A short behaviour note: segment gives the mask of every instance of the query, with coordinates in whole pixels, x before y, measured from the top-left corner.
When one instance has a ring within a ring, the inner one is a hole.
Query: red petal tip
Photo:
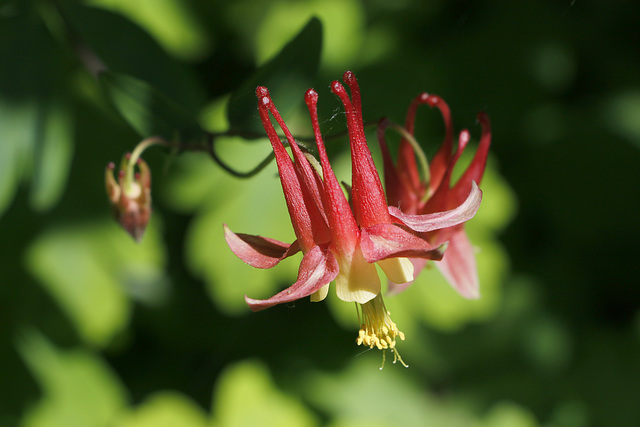
[[[416,101],[421,104],[425,104],[429,103],[429,100],[431,96],[426,92],[424,92],[422,93],[416,97]]]
[[[130,152],[125,154],[125,158],[128,160],[130,159],[132,154]]]
[[[483,128],[488,130],[490,127],[490,121],[488,115],[483,111],[479,113],[478,114],[476,118],[477,122],[480,123]]]
[[[256,95],[258,98],[266,96],[267,97],[269,97],[269,92],[267,88],[263,86],[258,86],[256,89]]]
[[[437,106],[442,102],[443,102],[442,98],[437,95],[429,95],[427,101],[426,101],[429,105],[432,108]]]
[[[337,80],[332,82],[331,87],[332,92],[337,95],[345,92],[345,90],[341,83]]]
[[[460,150],[464,149],[464,148],[470,140],[470,132],[466,129],[465,129],[460,132],[458,145],[459,149]]]
[[[113,162],[109,162],[108,166],[107,164],[107,169],[112,170],[112,172],[115,168],[115,163]]]
[[[305,96],[305,101],[308,106],[315,105],[317,104],[318,100],[318,93],[312,88],[311,88],[306,91]]]
[[[118,176],[121,178],[123,178],[124,177],[126,173],[125,170],[121,170],[118,172]]]
[[[343,80],[346,84],[351,85],[351,83],[355,82],[356,80],[355,76],[353,72],[349,70],[347,70],[343,75]]]

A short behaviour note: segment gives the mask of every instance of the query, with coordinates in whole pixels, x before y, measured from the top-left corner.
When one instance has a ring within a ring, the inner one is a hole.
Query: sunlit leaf
[[[28,266],[69,317],[84,339],[95,345],[104,345],[128,324],[131,305],[128,294],[137,295],[146,290],[141,299],[158,300],[151,294],[165,291],[160,269],[164,255],[164,250],[152,222],[141,244],[137,245],[113,221],[107,223],[61,228],[42,235],[31,246],[27,255]]]
[[[539,425],[532,413],[521,406],[511,402],[499,402],[493,406],[487,415],[483,426],[490,427],[534,427]]]
[[[152,395],[136,408],[131,410],[116,423],[114,423],[114,427],[204,427],[208,426],[208,415],[192,401],[185,396],[181,394],[173,392],[158,392]]]
[[[279,390],[272,380],[266,368],[260,363],[249,361],[245,361],[232,366],[222,373],[217,384],[212,409],[214,420],[213,427],[236,427],[247,426],[278,427],[284,426],[299,427],[315,426],[319,424],[310,412],[298,399]]]
[[[475,254],[478,268],[481,298],[474,300],[468,300],[460,296],[444,278],[433,263],[429,263],[425,269],[418,275],[414,283],[401,294],[392,298],[398,298],[405,309],[413,312],[416,317],[422,319],[432,326],[446,330],[457,329],[469,322],[487,319],[494,315],[500,304],[502,292],[501,288],[508,275],[510,264],[508,254],[495,237],[495,232],[506,226],[512,220],[516,207],[515,196],[505,181],[492,167],[488,167],[482,182],[483,198],[478,214],[464,225],[473,246],[477,249]]]
[[[134,2],[127,0],[91,0],[91,4],[121,12],[145,28],[169,51],[177,57],[188,59],[195,59],[202,56],[211,46],[210,34],[204,31],[200,22],[189,7],[189,3],[178,0],[138,0]]]
[[[204,278],[213,300],[220,309],[228,313],[248,312],[244,299],[245,294],[258,298],[268,297],[287,284],[295,282],[298,264],[293,258],[270,270],[256,269],[245,264],[232,253],[224,239],[222,224],[226,223],[233,231],[254,234],[259,234],[290,242],[295,239],[275,166],[271,165],[252,179],[238,179],[224,172],[208,159],[198,159],[193,156],[183,156],[176,162],[176,169],[181,170],[167,189],[175,203],[183,210],[187,207],[198,207],[196,216],[191,224],[186,241],[186,262],[195,275]],[[221,147],[227,158],[242,158],[242,165],[259,163],[270,150],[270,146],[265,142],[260,150],[256,144],[243,144],[237,139],[231,139]]]
[[[319,64],[322,38],[322,26],[318,18],[312,18],[298,35],[283,48],[278,55],[265,64],[259,67],[251,77],[235,90],[228,104],[228,117],[231,129],[260,132],[264,131],[257,117],[257,99],[255,95],[256,86],[267,86],[271,92],[278,94],[278,109],[284,118],[295,107],[302,103],[304,91],[310,87],[312,79],[316,72]]]
[[[322,64],[335,68],[340,72],[344,72],[345,64],[353,64],[355,58],[359,61],[361,55],[368,55],[372,53],[361,51],[362,43],[367,30],[365,26],[365,12],[362,2],[354,0],[311,0],[294,2],[284,1],[275,1],[271,3],[256,35],[256,41],[259,63],[262,63],[277,53],[277,49],[281,46],[301,28],[302,24],[314,16],[318,17],[323,27],[323,47]],[[371,50],[377,50],[377,46],[371,46]]]
[[[405,368],[392,364],[387,360],[388,365],[381,372],[373,359],[355,359],[346,369],[336,374],[317,373],[304,380],[309,385],[305,389],[305,396],[316,405],[331,416],[334,426],[381,426],[398,425],[410,427],[414,426],[465,427],[478,425],[474,416],[463,406],[449,400],[441,399],[412,380],[413,375],[405,375]]]
[[[62,350],[56,347],[41,335],[35,332],[29,332],[19,342],[19,348],[23,358],[42,390],[42,398],[26,412],[22,425],[26,427],[57,427],[61,426],[74,427],[99,426],[111,425],[119,412],[125,407],[126,391],[109,367],[97,357],[83,350]]]

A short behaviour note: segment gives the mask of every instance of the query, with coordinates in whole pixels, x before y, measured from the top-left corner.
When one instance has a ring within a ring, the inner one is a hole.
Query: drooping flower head
[[[320,159],[318,171],[297,144],[274,105],[267,88],[259,87],[256,91],[260,116],[274,151],[280,178],[296,239],[291,245],[268,238],[233,233],[225,224],[225,237],[231,250],[246,263],[259,268],[270,268],[297,252],[302,250],[303,255],[296,282],[285,290],[266,300],[257,300],[245,297],[250,308],[255,311],[308,296],[315,302],[326,298],[329,283],[335,282],[337,297],[348,302],[356,302],[360,308],[361,322],[358,344],[393,349],[395,357],[399,358],[395,345],[395,337],[405,338],[391,320],[382,300],[380,283],[375,265],[379,265],[393,283],[403,283],[413,280],[413,266],[406,257],[440,260],[443,255],[444,245],[433,246],[425,239],[407,230],[407,226],[390,214],[380,179],[367,146],[364,132],[359,88],[353,73],[345,72],[344,80],[351,92],[351,99],[342,85],[335,80],[330,88],[340,99],[345,109],[349,134],[352,165],[352,209],[346,198],[330,164],[320,129],[317,112],[318,95],[312,88],[306,92],[305,99],[310,115]],[[412,218],[423,229],[435,230],[455,225],[470,219],[477,210],[482,195],[475,184],[462,204],[448,211]],[[271,123],[271,114],[284,133],[292,153],[291,158]]]
[[[408,110],[404,130],[405,136],[399,144],[397,163],[394,165],[384,137],[384,130],[388,123],[382,123],[379,128],[378,137],[383,156],[387,197],[393,215],[406,223],[412,221],[411,215],[422,215],[450,209],[460,204],[466,197],[473,185],[480,183],[484,172],[491,140],[490,121],[485,113],[480,113],[477,118],[483,128],[478,148],[470,165],[452,187],[451,179],[452,171],[471,137],[467,130],[460,131],[456,152],[453,151],[453,129],[450,110],[445,101],[438,96],[423,93],[414,99]],[[475,258],[472,246],[461,224],[436,230],[422,230],[414,228],[420,235],[434,245],[447,241],[449,245],[446,253],[442,260],[436,264],[450,284],[465,298],[479,298],[479,283]],[[423,152],[413,137],[415,117],[418,106],[425,104],[439,108],[445,123],[445,136],[442,144],[421,177],[416,156],[426,164]],[[417,258],[412,260],[418,273],[424,266],[426,261]],[[391,284],[391,292],[396,293],[401,291],[411,283],[398,285]]]
[[[165,141],[159,138],[153,137],[141,141],[136,147],[132,153],[127,153],[122,160],[117,180],[114,176],[115,164],[111,162],[107,166],[105,172],[105,187],[115,218],[126,231],[138,242],[142,239],[152,211],[151,202],[151,173],[147,164],[140,156],[145,149],[152,145],[160,144],[165,145]],[[137,165],[138,172],[134,171]]]

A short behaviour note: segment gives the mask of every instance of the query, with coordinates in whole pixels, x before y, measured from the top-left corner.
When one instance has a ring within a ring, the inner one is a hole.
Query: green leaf
[[[66,102],[61,99],[53,97],[42,105],[37,124],[37,134],[34,167],[31,186],[31,206],[37,210],[45,210],[49,208],[58,200],[64,189],[66,182],[73,152],[73,143],[74,131],[72,113]]]
[[[149,34],[121,15],[99,8],[86,6],[85,2],[67,1],[60,2],[72,28],[86,45],[110,71],[130,75],[149,83],[185,109],[198,111],[204,101],[206,92],[198,82],[194,72],[167,54]]]
[[[106,72],[99,75],[103,89],[114,106],[141,137],[161,136],[170,141],[178,137],[183,141],[203,136],[196,119],[196,112],[183,109],[162,93],[146,82],[129,75],[112,72]]]
[[[4,102],[0,97],[0,130],[2,134],[2,140],[0,144],[0,215],[11,204],[18,186],[22,179],[28,158],[32,151],[33,146],[36,109],[35,103],[28,101],[11,104]]]
[[[164,198],[183,211],[197,209],[197,214],[191,223],[186,238],[186,261],[193,274],[204,279],[211,297],[220,310],[230,315],[249,312],[244,299],[245,294],[258,298],[267,298],[295,280],[299,263],[298,256],[286,260],[271,270],[256,269],[247,265],[234,255],[225,242],[222,224],[226,223],[234,232],[265,235],[289,243],[295,239],[275,164],[271,164],[251,180],[240,180],[226,173],[206,158],[194,154],[179,156],[174,169],[178,172],[170,181],[165,190],[168,194]],[[238,138],[230,138],[225,141],[221,139],[216,142],[228,158],[241,159],[246,163],[257,164],[270,150],[270,145],[263,139],[263,145],[242,143]]]
[[[382,354],[377,350],[372,350],[380,358],[355,358],[345,369],[338,373],[316,372],[309,375],[304,379],[304,396],[314,405],[329,415],[332,421],[331,426],[398,426],[415,427],[430,426],[465,427],[478,425],[474,415],[465,407],[452,399],[442,398],[438,396],[416,380],[416,374],[409,371],[417,368],[411,367],[406,370],[401,366],[393,365],[388,354],[386,364],[383,370],[379,370]]]
[[[322,26],[318,18],[312,18],[298,35],[282,49],[278,55],[262,66],[232,94],[228,106],[228,118],[231,129],[238,130],[260,132],[264,131],[257,116],[257,99],[255,95],[256,86],[267,86],[272,93],[277,93],[279,111],[284,117],[303,101],[305,90],[311,86],[312,78],[316,73],[319,65],[322,40]]]
[[[257,426],[266,427],[278,427],[282,426],[295,427],[305,427],[318,425],[317,421],[306,407],[297,399],[280,391],[273,382],[267,370],[262,364],[251,361],[245,361],[230,367],[221,375],[214,393],[215,399],[213,404],[214,426],[225,427]]]
[[[489,411],[484,422],[484,426],[489,427],[535,427],[539,425],[532,413],[527,409],[517,404],[507,401],[503,401],[495,404]]]
[[[112,221],[57,229],[40,236],[27,251],[27,262],[31,271],[71,320],[84,340],[93,345],[104,346],[128,324],[131,307],[128,293],[146,302],[155,302],[164,290],[160,271],[164,260],[164,250],[152,220],[142,243],[137,244]]]
[[[68,52],[55,43],[45,25],[28,10],[3,16],[0,28],[0,39],[12,42],[0,44],[0,63],[11,65],[0,67],[0,214],[8,207],[22,181],[32,180],[31,205],[38,210],[50,208],[63,192],[72,155],[73,123],[68,101],[71,94]],[[28,2],[22,2],[20,7],[29,8]]]
[[[126,392],[119,380],[104,362],[91,353],[80,350],[63,351],[57,348],[42,335],[32,331],[24,336],[18,343],[20,353],[40,386],[43,396],[37,403],[28,410],[20,425],[27,427],[54,427],[63,426],[70,427],[101,426],[111,425],[118,413],[124,409]]]
[[[147,399],[138,407],[122,417],[122,419],[114,427],[207,427],[208,423],[208,415],[192,401],[182,394],[174,392],[157,392]]]

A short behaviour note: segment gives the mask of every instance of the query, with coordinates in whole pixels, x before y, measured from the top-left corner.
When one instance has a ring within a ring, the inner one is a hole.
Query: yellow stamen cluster
[[[386,309],[382,297],[379,293],[376,297],[364,304],[359,304],[359,317],[361,326],[356,340],[357,344],[367,346],[370,348],[376,347],[381,350],[391,349],[394,354],[394,359],[393,364],[399,361],[406,367],[408,367],[401,358],[396,348],[396,338],[405,339],[404,333],[398,330],[397,325],[390,319],[390,312]],[[383,367],[385,358],[383,352]]]

